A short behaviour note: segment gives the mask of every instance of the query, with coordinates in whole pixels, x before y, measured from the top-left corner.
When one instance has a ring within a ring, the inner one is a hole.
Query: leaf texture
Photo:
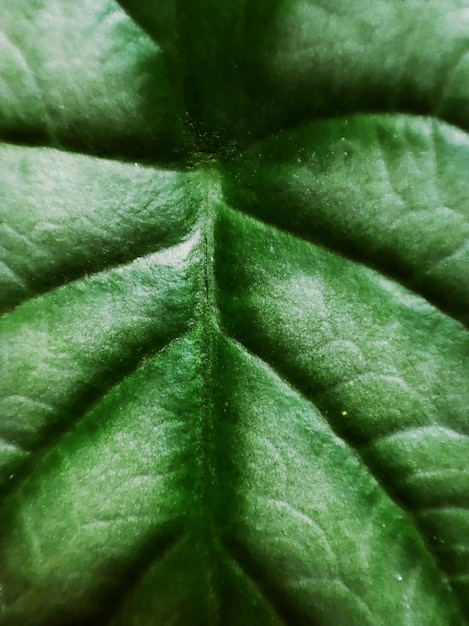
[[[336,624],[340,626],[461,626],[469,623],[469,420],[469,289],[469,136],[469,6],[466,1],[378,0],[373,3],[278,1],[113,2],[80,0],[69,6],[50,0],[0,1],[0,277],[1,293],[0,344],[0,626],[167,626],[314,626]]]

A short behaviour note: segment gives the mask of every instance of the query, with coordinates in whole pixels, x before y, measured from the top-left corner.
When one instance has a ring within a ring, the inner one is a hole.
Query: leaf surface
[[[371,11],[367,3],[276,1],[113,2],[80,0],[67,7],[53,0],[18,1],[14,6],[0,0],[0,192],[1,376],[0,385],[0,624],[6,626],[281,625],[463,625],[469,623],[469,440],[468,403],[469,149],[468,2],[376,1]]]

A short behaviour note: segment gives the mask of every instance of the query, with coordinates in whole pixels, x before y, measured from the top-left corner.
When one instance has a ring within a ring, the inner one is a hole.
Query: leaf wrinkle
[[[356,449],[337,433],[329,421],[316,405],[300,388],[296,387],[290,379],[284,375],[268,360],[264,357],[248,348],[240,339],[232,336],[225,332],[226,338],[240,348],[245,354],[254,358],[262,365],[263,369],[267,370],[270,376],[274,376],[279,379],[296,395],[300,397],[311,406],[316,413],[320,415],[325,426],[330,429],[337,441],[342,445],[349,449],[352,455],[359,459],[367,468],[369,472],[371,470]]]
[[[119,380],[108,380],[108,386],[103,389],[101,395],[88,397],[88,401],[81,413],[74,415],[74,419],[65,424],[63,429],[54,437],[47,437],[47,445],[43,445],[38,451],[30,450],[29,464],[19,468],[15,469],[15,480],[9,481],[2,491],[3,500],[2,505],[3,510],[7,509],[8,504],[32,477],[46,457],[58,447],[63,439],[71,432],[112,393],[141,368],[150,356],[161,355],[168,350],[176,343],[186,337],[190,331],[188,331],[182,335],[176,336],[163,346],[155,348],[152,344],[147,345],[143,354],[138,355],[137,360],[132,362],[130,367],[125,370]]]
[[[310,516],[299,510],[287,502],[273,499],[271,498],[267,498],[268,503],[276,508],[285,510],[295,518],[309,525],[319,536],[323,545],[322,546],[335,565],[336,568],[339,569],[337,556],[332,547],[325,531],[318,523],[317,521],[313,521]]]
[[[434,298],[431,299],[417,288],[417,281],[406,281],[391,272],[385,273],[382,267],[377,267],[373,263],[369,263],[364,260],[345,253],[342,249],[330,247],[321,242],[313,240],[293,230],[288,230],[279,226],[272,222],[265,221],[258,216],[244,211],[242,209],[229,207],[233,211],[237,212],[247,219],[251,220],[273,232],[277,232],[292,238],[293,240],[298,239],[308,244],[313,248],[318,248],[341,258],[355,266],[360,267],[370,272],[370,275],[375,278],[387,280],[393,285],[399,287],[429,306],[437,310],[448,319],[458,323],[462,326],[469,332],[469,320],[465,320],[466,315],[460,316],[455,314],[442,303],[437,302]]]
[[[293,623],[298,624],[306,624],[305,622],[296,620],[294,607],[291,606],[287,599],[283,598],[281,590],[273,588],[263,577],[258,567],[247,555],[241,545],[236,542],[225,539],[222,544],[225,552],[241,570],[245,576],[249,579],[275,613],[280,621],[287,626]],[[308,622],[312,626],[319,626],[319,624]]]
[[[363,452],[359,447],[355,447],[349,442],[337,433],[333,425],[328,419],[325,414],[318,409],[304,393],[300,390],[287,378],[281,375],[271,363],[264,358],[248,349],[243,342],[236,338],[226,335],[227,339],[233,342],[249,355],[255,358],[266,368],[277,377],[293,391],[314,407],[314,408],[321,416],[324,422],[331,430],[337,441],[347,448],[379,485],[387,495],[401,511],[416,519],[416,525],[419,527],[417,516],[421,513],[412,510],[406,507],[401,499],[397,494],[394,486],[389,486],[382,476],[380,470],[369,463]],[[427,551],[431,555],[433,560],[437,558],[427,539],[422,537],[426,546]]]
[[[156,562],[168,558],[172,551],[176,550],[179,545],[184,542],[187,536],[187,529],[180,528],[175,530],[168,532],[162,543],[159,537],[155,534],[155,538],[149,538],[140,551],[140,559],[135,561],[134,565],[127,572],[121,583],[120,589],[116,589],[112,595],[112,602],[108,601],[108,609],[103,611],[103,613],[100,617],[102,626],[111,626],[119,613],[146,575]]]
[[[185,259],[188,255],[189,245],[198,239],[198,234],[197,229],[195,229],[180,241],[166,247],[158,247],[144,255],[135,257],[116,264],[110,264],[97,271],[86,272],[81,275],[65,281],[45,291],[34,294],[29,298],[23,300],[16,305],[11,309],[4,312],[6,315],[13,314],[18,308],[36,301],[55,293],[70,286],[77,285],[98,278],[102,278],[112,272],[117,272],[130,268],[133,264],[156,260],[160,256],[164,259],[165,254],[169,257],[173,257],[170,263],[162,263],[162,265],[174,265],[174,261],[181,259],[181,252]]]

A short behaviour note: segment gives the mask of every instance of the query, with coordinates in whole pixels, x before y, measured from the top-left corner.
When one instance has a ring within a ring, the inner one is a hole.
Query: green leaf
[[[372,2],[268,0],[121,1],[0,0],[0,296],[0,626],[79,626],[218,625],[457,626],[469,624],[469,287],[469,5],[466,0],[376,0]]]

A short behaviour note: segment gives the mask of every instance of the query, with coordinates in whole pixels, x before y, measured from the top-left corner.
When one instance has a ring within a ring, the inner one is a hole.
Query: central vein
[[[217,418],[214,400],[217,353],[217,340],[219,333],[214,263],[215,251],[214,231],[218,209],[222,202],[221,182],[219,174],[215,168],[211,167],[201,171],[201,182],[204,200],[201,212],[201,239],[202,297],[200,303],[200,347],[203,388],[200,433],[200,475],[201,511],[203,543],[202,549],[206,563],[208,595],[207,612],[207,626],[218,626],[220,614],[219,597],[220,571],[219,573],[220,497],[217,476]]]

